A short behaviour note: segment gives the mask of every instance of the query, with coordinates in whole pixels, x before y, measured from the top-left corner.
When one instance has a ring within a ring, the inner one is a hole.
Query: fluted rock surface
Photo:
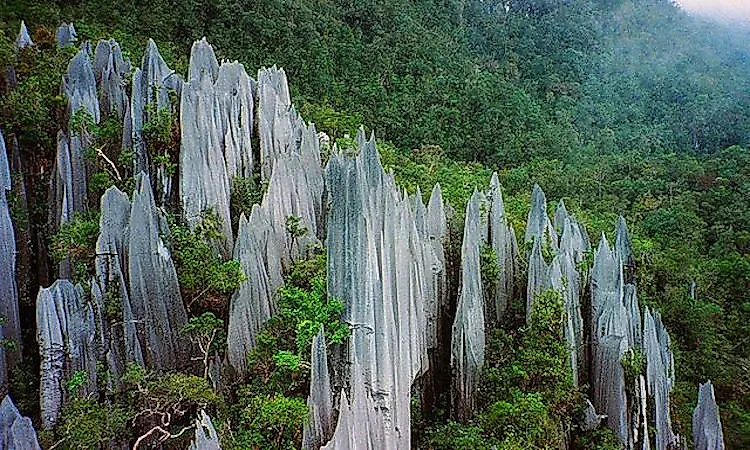
[[[87,380],[83,390],[87,393],[92,392],[96,389],[97,375],[96,340],[96,326],[92,305],[87,301],[81,285],[74,286],[69,280],[57,280],[51,287],[40,289],[36,302],[37,332],[41,362],[41,385],[40,389],[42,426],[46,429],[51,429],[59,418],[62,405],[68,394],[64,389],[65,384],[74,373],[81,371],[86,372]]]
[[[723,434],[718,407],[716,403],[712,382],[708,381],[706,383],[700,384],[697,405],[693,413],[692,419],[693,441],[695,450],[725,450]]]
[[[488,305],[489,312],[488,317],[497,322],[501,321],[505,314],[512,299],[515,287],[514,283],[518,264],[518,246],[515,233],[506,216],[500,185],[497,173],[493,173],[490,183],[490,190],[488,194],[490,203],[489,240],[497,258],[498,276],[494,293],[487,293]]]
[[[22,49],[33,46],[34,44],[30,36],[27,28],[24,21],[22,19],[21,23],[19,33],[15,42],[16,49]]]
[[[334,432],[333,411],[333,397],[328,365],[325,335],[322,325],[319,333],[313,338],[311,356],[311,366],[310,393],[307,400],[308,410],[308,421],[304,423],[302,449],[317,450],[327,442]]]
[[[448,231],[445,208],[442,197],[441,185],[436,184],[433,189],[426,209],[424,233],[432,249],[431,264],[429,268],[430,273],[429,294],[427,298],[426,318],[427,324],[427,345],[429,349],[437,349],[442,332],[441,325],[443,315],[447,313],[449,284],[445,247],[447,245]]]
[[[130,69],[129,62],[124,61],[120,47],[114,39],[107,40],[100,40],[97,45],[94,54],[93,70],[97,84],[101,116],[122,119],[128,110],[129,106],[129,101],[124,89],[124,82],[123,78]]]
[[[461,254],[461,286],[455,319],[453,324],[451,362],[454,374],[452,392],[454,415],[462,421],[470,417],[475,407],[476,393],[485,355],[485,329],[484,296],[481,276],[480,257],[480,248],[486,237],[486,230],[482,229],[480,206],[484,196],[475,191],[467,205]]]
[[[547,214],[546,208],[547,206],[546,197],[540,186],[535,184],[532,191],[531,208],[528,215],[524,241],[526,243],[533,243],[535,239],[539,239],[541,245],[549,245],[552,249],[556,249],[558,245],[557,234],[554,227]]]
[[[201,410],[198,417],[195,422],[195,430],[194,439],[190,445],[189,450],[221,450],[219,438],[210,418],[203,409]]]
[[[260,69],[258,75],[258,119],[261,153],[261,173],[264,180],[270,178],[276,161],[281,155],[295,150],[300,140],[300,119],[292,105],[285,71],[274,66]]]
[[[6,339],[15,342],[18,347],[14,352],[0,345],[0,392],[4,392],[7,385],[7,374],[14,362],[18,360],[21,342],[21,336],[18,300],[18,291],[16,283],[16,244],[13,223],[11,219],[7,193],[13,188],[5,141],[0,130],[0,319],[0,340]]]
[[[149,38],[140,68],[135,69],[132,80],[132,93],[130,101],[130,117],[125,119],[124,131],[130,130],[133,149],[135,155],[134,162],[134,173],[150,172],[149,162],[146,145],[143,139],[143,127],[152,117],[155,112],[162,108],[170,108],[170,91],[174,91],[179,99],[183,82],[182,78],[167,66],[153,40]],[[149,108],[149,104],[154,106]]]
[[[21,416],[9,395],[6,395],[0,404],[0,450],[40,450],[36,433],[30,418]]]
[[[190,61],[189,77],[183,88],[180,106],[181,133],[180,172],[180,196],[184,214],[189,225],[193,226],[200,221],[201,212],[211,208],[221,218],[225,242],[220,250],[227,256],[231,253],[232,235],[229,205],[233,177],[250,177],[252,173],[252,155],[251,138],[253,130],[254,83],[239,63],[224,63],[219,66],[211,46],[204,39],[193,44]]]
[[[240,263],[245,279],[231,299],[227,341],[229,363],[241,375],[245,375],[247,368],[247,354],[256,346],[256,339],[264,324],[276,310],[276,292],[283,282],[280,249],[276,242],[272,228],[265,210],[258,205],[254,205],[249,220],[243,214],[240,218],[237,240],[234,249],[234,259]]]
[[[643,349],[646,357],[647,366],[646,377],[648,394],[654,398],[655,426],[655,450],[667,450],[677,443],[677,438],[672,431],[669,394],[674,383],[674,360],[671,350],[671,344],[669,336],[664,327],[659,312],[651,312],[645,307],[644,314],[643,339],[644,343]]]
[[[56,29],[56,41],[58,47],[64,47],[73,44],[77,39],[77,34],[73,23],[63,23]]]
[[[624,370],[620,362],[627,349],[627,342],[622,336],[614,335],[608,335],[597,342],[594,353],[594,403],[596,410],[607,416],[608,427],[614,431],[621,443],[625,444],[630,441],[629,435],[628,408],[626,395]]]
[[[328,237],[328,286],[329,294],[344,301],[345,311],[343,317],[353,327],[348,350],[350,367],[348,376],[353,398],[350,409],[342,395],[339,419],[334,436],[326,448],[410,448],[410,401],[411,385],[427,368],[426,310],[429,280],[423,242],[416,226],[410,199],[398,190],[392,176],[384,173],[373,138],[366,142],[361,129],[356,139],[360,151],[357,157],[348,157],[338,151],[333,154],[326,169],[326,180],[329,194]]]
[[[163,370],[173,369],[185,364],[189,359],[189,347],[183,337],[178,334],[187,321],[187,314],[181,297],[175,268],[170,254],[161,237],[161,233],[167,232],[165,218],[156,207],[151,188],[146,174],[139,174],[136,178],[136,187],[133,195],[127,239],[127,264],[129,276],[129,295],[136,328],[142,347],[142,351],[146,364],[156,369]]]

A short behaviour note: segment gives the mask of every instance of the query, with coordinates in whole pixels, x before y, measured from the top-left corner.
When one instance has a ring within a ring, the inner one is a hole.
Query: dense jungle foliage
[[[0,67],[16,67],[18,85],[10,91],[4,78],[0,100],[0,126],[6,136],[13,135],[36,171],[24,174],[32,187],[30,217],[13,217],[43,237],[49,170],[55,155],[55,138],[63,100],[58,89],[72,49],[55,49],[54,29],[63,20],[75,22],[81,40],[116,37],[127,57],[139,62],[146,40],[153,36],[170,67],[185,75],[191,42],[206,35],[220,57],[240,60],[251,73],[264,64],[285,67],[295,101],[305,118],[343,144],[362,122],[382,140],[381,157],[402,185],[428,194],[436,181],[460,215],[472,189],[485,187],[493,170],[498,170],[508,211],[517,233],[524,229],[532,184],[540,183],[551,202],[561,197],[597,242],[601,232],[611,238],[618,213],[628,218],[636,259],[640,301],[661,311],[674,343],[677,371],[673,410],[676,432],[688,437],[698,383],[710,378],[715,386],[728,448],[750,448],[750,89],[748,30],[727,28],[692,17],[665,0],[300,0],[33,1],[7,0],[0,4]],[[255,377],[220,401],[203,379],[190,375],[155,375],[134,366],[123,383],[127,388],[110,404],[83,397],[72,402],[60,428],[47,442],[80,449],[136,431],[127,427],[139,405],[156,398],[171,406],[175,388],[193,395],[179,409],[213,406],[227,448],[289,448],[299,443],[305,411],[307,342],[323,322],[332,346],[346,338],[337,318],[341,304],[324,296],[325,271],[319,257],[298,267],[288,277],[280,314],[270,322],[258,348],[250,357]],[[558,336],[508,324],[489,338],[486,405],[470,425],[449,422],[444,411],[422,416],[415,407],[415,436],[424,448],[557,448],[555,430],[570,425],[582,401],[561,364]],[[195,297],[199,286],[211,285],[191,314],[200,319],[205,309],[225,318],[228,297],[241,275],[232,264],[208,258],[213,272],[201,272],[208,251],[202,235],[180,230],[178,223],[174,246],[182,287]],[[85,272],[92,256],[92,217],[83,217],[48,242],[52,253],[75,256]],[[12,386],[19,408],[33,417],[36,411],[33,358],[21,366]],[[12,46],[21,18],[26,21],[39,50],[16,53]],[[610,435],[603,432],[576,441],[577,448],[614,448]],[[20,286],[22,305],[32,309],[36,289]],[[250,179],[236,203],[260,196]],[[193,325],[222,328],[216,317]],[[560,307],[553,296],[548,296],[545,312]],[[554,313],[539,320],[554,329]]]

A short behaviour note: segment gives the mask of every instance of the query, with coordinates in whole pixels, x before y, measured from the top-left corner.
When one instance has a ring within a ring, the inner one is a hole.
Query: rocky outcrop
[[[100,111],[103,117],[112,117],[122,121],[129,111],[129,101],[124,89],[124,77],[130,69],[130,63],[124,60],[118,43],[113,39],[109,40],[100,40],[96,47],[94,55],[93,70],[96,80],[99,98]]]
[[[672,430],[670,414],[670,400],[669,395],[674,383],[674,360],[671,350],[671,342],[668,334],[662,323],[660,314],[654,310],[652,314],[646,306],[644,311],[643,340],[643,350],[647,363],[646,378],[648,394],[654,398],[655,426],[655,450],[667,450],[677,443],[677,439]]]
[[[92,306],[87,300],[81,286],[74,286],[69,280],[57,280],[51,287],[40,289],[36,302],[37,320],[37,332],[41,362],[41,385],[40,390],[42,425],[45,429],[51,429],[59,418],[62,406],[68,394],[64,387],[71,376],[77,372],[84,372],[87,377],[83,387],[85,394],[95,391],[97,380],[96,335],[97,330]]]
[[[56,29],[56,41],[58,47],[64,47],[73,44],[77,39],[77,34],[75,29],[73,23],[63,23]]]
[[[189,76],[182,90],[180,109],[181,137],[180,166],[180,197],[185,218],[190,226],[197,224],[205,210],[212,209],[222,221],[222,229],[226,239],[220,250],[226,257],[231,253],[232,235],[229,205],[233,177],[250,177],[252,173],[252,156],[251,137],[253,130],[254,84],[240,63],[224,63],[219,66],[211,46],[204,39],[194,43],[191,53]]]
[[[484,298],[480,262],[480,247],[486,239],[486,230],[482,226],[480,207],[484,196],[475,191],[467,205],[461,254],[461,286],[455,319],[453,324],[451,362],[454,374],[452,389],[452,399],[453,415],[460,420],[467,420],[474,411],[478,384],[485,357],[485,327]]]
[[[234,247],[234,259],[239,262],[246,279],[232,297],[230,304],[230,315],[228,327],[228,359],[230,364],[241,376],[246,374],[247,354],[256,346],[256,339],[262,327],[276,310],[276,292],[283,282],[280,249],[276,242],[266,211],[258,205],[254,205],[249,220],[243,214],[240,218],[237,241]]]
[[[535,239],[539,239],[542,246],[549,246],[553,249],[557,249],[558,244],[557,235],[555,228],[550,220],[546,210],[546,197],[540,186],[535,184],[533,188],[531,202],[531,208],[528,215],[524,241],[526,243],[533,243]]]
[[[203,409],[201,410],[198,417],[195,422],[195,436],[190,445],[189,450],[221,450],[219,438],[210,418]]]
[[[181,297],[176,273],[170,253],[161,237],[169,233],[164,215],[156,206],[147,176],[141,172],[136,178],[136,186],[131,203],[125,194],[113,186],[103,195],[101,205],[100,234],[97,244],[96,275],[92,283],[92,295],[99,311],[100,337],[106,360],[115,382],[123,372],[126,364],[132,362],[147,366],[155,370],[173,370],[189,364],[189,343],[179,333],[187,321],[187,314]]]
[[[432,190],[424,218],[424,234],[431,247],[432,255],[429,270],[431,277],[428,287],[429,291],[427,298],[426,316],[427,326],[427,349],[438,349],[442,332],[442,318],[449,308],[448,302],[449,280],[447,272],[447,265],[445,247],[447,245],[448,231],[445,208],[442,197],[441,185],[436,184]],[[418,219],[415,223],[421,223]]]
[[[310,393],[307,400],[308,408],[308,420],[304,425],[302,447],[304,449],[317,450],[326,443],[333,434],[335,424],[333,420],[333,397],[329,372],[325,336],[322,325],[319,333],[313,338],[311,356],[311,366]]]
[[[695,450],[724,450],[725,446],[719,412],[714,393],[714,389],[711,381],[699,385],[698,401],[692,417],[693,442]]]
[[[0,404],[0,450],[40,450],[37,436],[30,418],[21,416],[9,395],[6,395]]]
[[[500,185],[497,173],[493,173],[488,194],[490,205],[489,236],[489,242],[497,257],[498,277],[494,293],[487,293],[487,317],[491,317],[493,321],[500,322],[506,313],[515,291],[515,279],[518,268],[518,246],[515,233],[506,216]]]
[[[15,42],[16,49],[20,50],[25,48],[35,46],[30,36],[27,28],[24,21],[22,19],[21,23],[19,33]]]
[[[528,271],[526,297],[526,320],[528,324],[531,319],[535,297],[543,292],[550,287],[549,272],[549,266],[545,260],[542,251],[541,239],[535,236],[528,262]]]
[[[345,310],[343,317],[353,328],[348,347],[348,379],[351,390],[352,404],[342,393],[339,418],[333,438],[325,448],[410,448],[410,398],[412,382],[428,368],[425,307],[430,303],[427,299],[429,280],[423,242],[416,225],[410,199],[397,189],[392,175],[384,174],[373,138],[366,142],[361,129],[356,138],[360,153],[354,158],[337,151],[331,156],[326,171],[326,183],[329,188],[328,243],[328,294],[344,300]]]
[[[296,149],[301,138],[300,133],[300,119],[292,105],[285,71],[274,66],[260,69],[258,73],[258,119],[261,153],[261,174],[264,179],[269,179],[277,159],[282,155]]]
[[[8,380],[7,375],[9,370],[20,357],[21,341],[21,335],[18,299],[18,291],[16,281],[16,244],[13,223],[11,219],[7,194],[13,187],[5,142],[0,130],[0,319],[0,341],[6,340],[15,343],[16,349],[0,345],[0,393],[5,392]]]

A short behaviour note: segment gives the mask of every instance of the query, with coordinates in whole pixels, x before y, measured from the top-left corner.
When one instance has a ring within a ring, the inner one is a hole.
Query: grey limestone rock
[[[67,71],[63,78],[61,89],[66,96],[68,101],[67,111],[70,118],[83,107],[92,117],[95,123],[99,123],[100,117],[100,112],[97,94],[97,85],[90,56],[86,48],[82,48],[70,62],[68,66]]]
[[[527,300],[526,307],[526,318],[527,324],[531,319],[535,297],[550,287],[549,276],[549,267],[544,258],[542,252],[541,238],[534,236],[533,246],[529,256],[527,286],[526,296]]]
[[[356,139],[360,153],[353,158],[335,150],[326,167],[326,184],[328,188],[328,289],[331,296],[344,300],[345,308],[343,318],[351,325],[352,333],[348,346],[348,378],[352,394],[351,408],[347,408],[345,397],[341,401],[339,420],[334,436],[326,448],[410,448],[410,398],[412,382],[428,369],[426,326],[426,310],[429,280],[423,240],[418,230],[410,199],[398,190],[392,176],[385,174],[379,160],[373,136],[368,142],[361,130]]]
[[[714,389],[710,380],[699,385],[698,401],[692,417],[693,441],[695,450],[724,450],[725,446],[719,412],[714,393]]]
[[[485,328],[484,297],[480,265],[480,249],[484,234],[479,220],[481,196],[476,190],[467,204],[461,258],[461,287],[455,319],[453,324],[452,339],[451,366],[454,372],[452,391],[454,414],[459,420],[468,420],[475,408],[476,396],[479,379],[484,362],[485,350]]]
[[[130,103],[124,89],[124,82],[123,78],[130,69],[130,64],[124,61],[119,44],[113,39],[109,40],[100,40],[96,47],[94,55],[93,69],[98,88],[100,111],[103,117],[113,117],[122,120],[125,116]]]
[[[274,233],[265,210],[258,205],[254,205],[249,220],[243,214],[240,218],[237,240],[234,247],[234,259],[239,262],[246,279],[232,297],[230,304],[230,312],[228,328],[228,359],[231,366],[242,376],[247,372],[247,354],[256,346],[256,338],[263,325],[276,310],[276,292],[283,282],[280,249],[276,242]]]
[[[532,193],[532,200],[531,208],[528,215],[524,243],[532,243],[537,237],[542,245],[548,245],[557,250],[558,243],[557,234],[554,227],[547,214],[546,207],[546,197],[540,186],[535,183]]]
[[[197,225],[204,210],[211,209],[222,219],[223,232],[226,239],[220,250],[227,257],[231,252],[232,239],[231,220],[229,208],[232,182],[235,177],[250,177],[252,173],[252,155],[251,138],[253,130],[254,92],[254,83],[239,63],[224,63],[219,66],[211,46],[204,39],[194,43],[191,53],[189,77],[183,88],[180,107],[181,129],[180,176],[180,196],[185,217],[191,226]]]
[[[285,71],[274,66],[260,69],[258,73],[258,120],[261,156],[261,173],[264,180],[270,178],[276,161],[281,155],[295,150],[301,141],[300,119],[292,105]]]
[[[646,306],[644,313],[643,340],[643,348],[646,358],[647,365],[646,378],[649,395],[654,398],[655,423],[656,438],[655,436],[655,450],[667,450],[677,443],[677,438],[673,433],[670,415],[669,394],[674,383],[674,360],[671,350],[670,338],[662,324],[659,313],[655,311],[652,314]]]
[[[624,371],[620,361],[627,350],[626,340],[622,336],[614,335],[609,335],[600,339],[595,346],[594,359],[593,389],[594,397],[593,403],[598,411],[606,415],[608,427],[614,431],[621,443],[625,444],[629,443],[629,426]]]
[[[6,395],[0,404],[0,450],[41,450],[37,438],[37,436],[30,418],[21,416],[9,395]]]
[[[498,276],[495,292],[486,294],[488,299],[488,309],[494,312],[492,319],[497,322],[501,321],[507,310],[515,289],[514,283],[518,265],[518,250],[515,234],[506,217],[500,184],[496,173],[493,173],[490,183],[490,190],[488,194],[490,205],[489,240],[497,258]]]
[[[77,39],[77,34],[73,23],[63,23],[56,29],[56,41],[58,47],[64,47],[73,44]]]
[[[149,161],[146,147],[143,137],[143,127],[151,118],[155,110],[171,107],[169,93],[174,90],[179,100],[183,82],[182,78],[168,67],[160,54],[156,44],[153,40],[149,39],[140,67],[135,69],[132,80],[132,92],[130,100],[130,116],[125,118],[124,131],[130,129],[130,137],[135,155],[134,162],[134,173],[150,172]],[[155,105],[149,109],[148,104]]]
[[[442,192],[439,184],[435,184],[431,194],[425,216],[425,234],[430,244],[432,251],[431,264],[429,268],[431,277],[428,285],[429,293],[427,300],[426,316],[427,324],[427,347],[433,349],[438,347],[440,337],[442,333],[441,326],[441,318],[448,307],[448,299],[449,281],[447,272],[445,248],[448,233],[445,208],[442,197]]]
[[[606,416],[600,415],[597,413],[593,405],[590,400],[586,399],[586,404],[584,412],[584,420],[583,427],[584,431],[590,431],[598,428],[602,420],[606,418]]]
[[[189,450],[221,450],[218,434],[217,433],[208,414],[203,410],[201,410],[198,417],[195,422],[195,436],[190,445]]]
[[[319,333],[313,338],[311,356],[311,366],[310,393],[307,400],[308,408],[308,420],[304,426],[302,449],[317,450],[326,443],[333,434],[335,424],[333,420],[333,397],[327,359],[326,342],[322,325]]]
[[[75,286],[68,280],[58,280],[48,288],[41,288],[36,301],[37,333],[41,362],[41,384],[40,391],[42,424],[45,429],[51,429],[59,418],[62,406],[68,395],[64,388],[66,382],[75,372],[82,371],[87,374],[87,381],[83,388],[86,393],[94,392],[97,382],[96,333],[97,329],[92,306],[87,300],[81,286]]]
[[[0,393],[4,392],[7,385],[7,373],[20,356],[21,335],[18,299],[18,289],[16,283],[16,244],[13,223],[11,219],[7,193],[13,188],[5,141],[0,130],[0,316],[4,320],[0,324],[0,339],[7,339],[14,342],[19,346],[15,352],[0,346]]]
[[[15,42],[16,49],[20,50],[29,47],[34,46],[34,43],[31,38],[29,34],[28,30],[24,21],[22,19],[21,23],[19,33]]]
[[[127,261],[129,288],[129,297],[137,333],[142,346],[141,350],[146,364],[157,370],[167,370],[177,368],[189,361],[189,346],[186,341],[179,333],[187,321],[187,314],[181,296],[175,269],[171,256],[161,237],[165,220],[156,206],[147,176],[142,173],[136,176],[136,187],[132,199],[128,232],[126,236],[127,244]]]

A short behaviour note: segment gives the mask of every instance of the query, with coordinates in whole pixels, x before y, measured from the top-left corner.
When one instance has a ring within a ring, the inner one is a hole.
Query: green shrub
[[[61,225],[59,230],[51,238],[51,252],[53,258],[57,263],[69,258],[74,270],[74,281],[86,281],[93,272],[96,253],[96,243],[99,233],[99,211],[91,211],[83,213],[76,213],[70,221]]]

